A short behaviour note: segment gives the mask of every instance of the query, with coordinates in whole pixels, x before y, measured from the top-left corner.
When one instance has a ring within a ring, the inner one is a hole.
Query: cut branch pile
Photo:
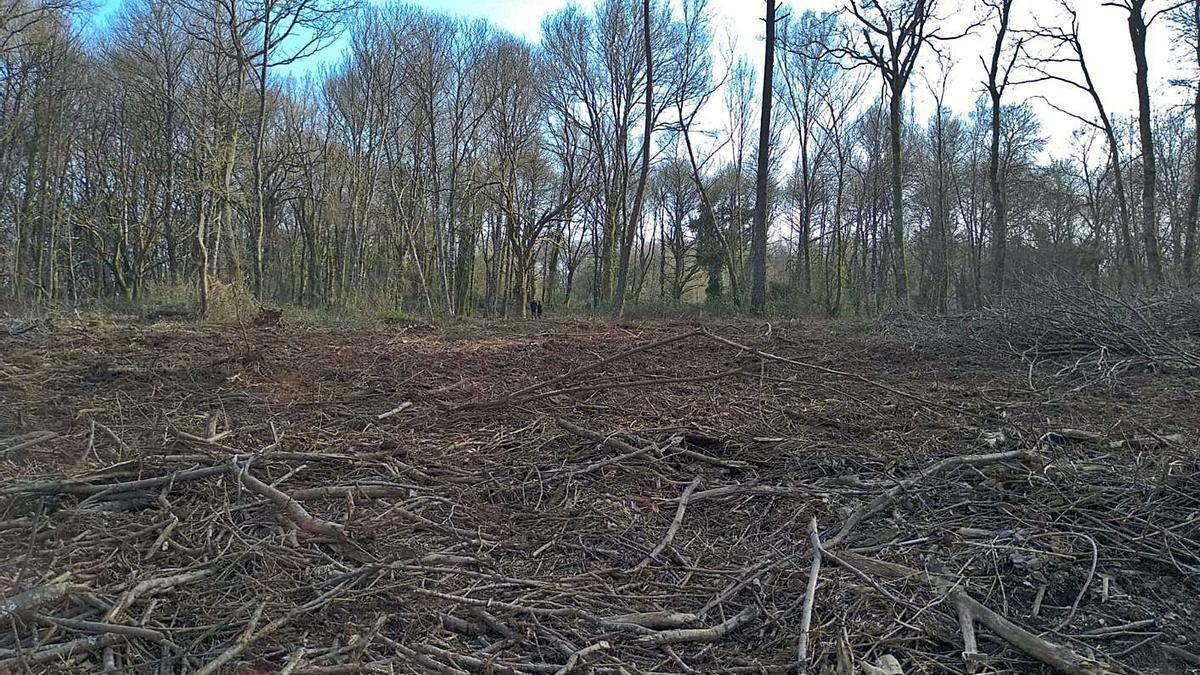
[[[1181,373],[1154,379],[1123,402],[1120,421],[1102,396],[1029,400],[1020,369],[982,367],[827,326],[605,326],[551,324],[544,333],[485,331],[452,341],[440,334],[286,330],[227,335],[206,327],[73,329],[7,343],[0,397],[21,410],[0,428],[0,527],[0,672],[571,673],[997,672],[1178,673],[1199,658],[1200,486],[1195,448],[1198,410],[1179,395],[1196,383]]]
[[[1110,379],[1127,372],[1195,371],[1200,368],[1200,302],[1194,292],[1166,291],[1150,297],[1129,297],[1083,284],[1048,284],[1029,287],[1013,293],[964,324],[970,341],[980,351],[989,355],[1009,354],[1035,366],[1042,366],[1057,377]]]

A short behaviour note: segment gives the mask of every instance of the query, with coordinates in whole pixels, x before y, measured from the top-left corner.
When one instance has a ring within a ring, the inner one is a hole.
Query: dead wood
[[[655,611],[653,612],[642,612],[605,617],[602,621],[605,625],[617,627],[628,625],[657,630],[686,627],[696,624],[701,619],[695,614],[667,611]]]
[[[22,451],[42,444],[58,437],[58,433],[51,431],[41,431],[13,438],[0,440],[0,444],[10,442],[14,443],[6,447],[0,447],[0,457],[13,456]]]
[[[798,672],[802,675],[808,672],[809,663],[808,648],[810,636],[811,624],[822,561],[822,550],[816,518],[810,520],[808,532],[812,548],[812,557],[801,615],[800,633],[797,650],[797,664]]]
[[[248,465],[240,465],[235,458],[230,465],[231,477],[253,492],[267,499],[285,513],[290,520],[303,530],[314,535],[340,539],[344,536],[342,526],[313,516],[294,498],[282,491],[255,478],[251,473]]]
[[[544,323],[533,328],[457,325],[455,340],[429,326],[397,336],[374,328],[280,326],[251,336],[271,358],[243,369],[246,339],[203,325],[64,329],[7,346],[0,396],[15,407],[8,428],[60,430],[58,438],[7,457],[0,480],[0,549],[7,552],[5,604],[26,589],[42,589],[42,600],[1,616],[0,660],[35,673],[194,671],[497,673],[620,672],[734,673],[849,672],[892,658],[903,672],[1051,671],[1015,644],[1027,633],[1069,650],[1039,657],[1084,658],[1148,675],[1175,675],[1196,650],[1187,621],[1200,574],[1199,465],[1188,445],[1200,419],[1190,398],[1195,383],[1179,372],[1123,381],[1120,392],[1029,387],[1027,367],[957,353],[948,341],[820,321],[752,323],[726,321],[704,325],[717,341],[685,325]],[[119,351],[122,376],[90,381],[98,356]],[[863,557],[911,571],[902,578],[880,574]],[[409,400],[425,408],[377,417]],[[1048,434],[1063,429],[1096,430],[1087,438]]]
[[[757,618],[759,614],[758,606],[748,606],[735,615],[720,623],[707,628],[683,628],[659,632],[639,637],[638,642],[650,645],[663,645],[690,642],[712,642],[720,640],[732,632]]]
[[[902,493],[911,489],[919,482],[928,477],[935,476],[949,469],[960,466],[968,466],[979,467],[1017,459],[1028,460],[1035,456],[1029,451],[1023,449],[1012,451],[979,455],[955,456],[941,460],[907,478],[869,502],[855,509],[843,524],[839,531],[825,543],[825,548],[834,549],[840,546],[861,522],[880,511],[893,502]]]
[[[520,397],[537,390],[553,386],[559,383],[598,369],[604,366],[648,350],[664,346],[702,334],[703,330],[698,329],[670,336],[631,348],[571,370],[563,374],[545,381],[512,392],[500,399],[461,405],[460,409],[475,409],[495,407],[509,404]]]
[[[675,516],[663,537],[643,560],[634,569],[640,569],[659,556],[671,543],[683,522],[689,498],[701,481],[701,477],[695,477],[685,488],[678,501],[678,506]]]
[[[895,563],[886,562],[851,553],[845,552],[840,554],[849,563],[862,570],[888,579],[914,579],[926,584],[938,593],[947,597],[956,609],[960,618],[969,625],[971,620],[978,621],[1014,647],[1058,671],[1072,675],[1094,675],[1115,674],[1123,672],[1119,667],[1085,657],[1067,647],[1046,640],[1021,627],[970,597],[954,583],[931,574]],[[966,651],[972,655],[977,653],[976,646],[971,643]],[[964,635],[969,632],[973,637],[973,629],[964,629]]]
[[[117,635],[108,634],[104,635],[92,635],[49,647],[45,647],[13,656],[0,655],[0,672],[8,672],[19,666],[35,665],[56,662],[83,654],[101,650],[120,641]]]
[[[85,590],[85,586],[64,582],[59,582],[31,588],[9,597],[0,600],[0,619],[36,609],[42,606],[56,602],[73,594]]]

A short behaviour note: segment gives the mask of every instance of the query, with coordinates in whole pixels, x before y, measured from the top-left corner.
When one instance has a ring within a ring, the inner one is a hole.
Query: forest
[[[457,15],[382,0],[0,0],[0,674],[209,675],[1181,675],[1200,672],[1200,232],[1200,0],[843,0],[826,13],[803,1],[605,0],[554,3],[535,40],[464,15],[466,9],[528,8],[528,2],[460,3]],[[762,37],[735,45],[733,7]]]
[[[571,4],[543,19],[541,41],[535,45],[488,24],[400,4],[359,5],[337,0],[128,0],[98,35],[79,30],[75,0],[5,0],[0,46],[0,295],[21,305],[79,305],[172,296],[205,311],[213,294],[250,294],[260,304],[407,312],[430,316],[521,316],[535,297],[556,311],[622,312],[628,304],[652,312],[690,305],[791,315],[868,316],[896,306],[944,315],[985,306],[1015,284],[1062,278],[1119,289],[1152,289],[1189,283],[1195,276],[1200,179],[1199,106],[1174,103],[1200,99],[1200,78],[1172,79],[1169,100],[1155,87],[1152,70],[1195,72],[1200,66],[1199,3],[1122,0],[1104,6],[1127,21],[1138,101],[1136,115],[1110,112],[1071,1],[1039,6],[1036,26],[1012,21],[1013,0],[981,0],[967,11],[938,0],[851,3],[836,13],[774,7],[756,61],[725,46],[704,0],[602,0],[589,8]],[[959,115],[944,103],[950,68],[979,83],[977,105]],[[985,38],[988,52],[972,64],[949,61],[945,47],[968,35]],[[1077,130],[1048,153],[1043,117],[1066,116]],[[1173,64],[1151,63],[1145,44],[1152,33],[1169,34]],[[338,43],[345,53],[325,66],[300,67]],[[917,117],[915,99],[932,102],[932,115]]]

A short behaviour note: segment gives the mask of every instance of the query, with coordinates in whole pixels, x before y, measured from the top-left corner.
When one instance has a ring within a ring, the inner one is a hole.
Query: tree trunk
[[[1196,275],[1196,267],[1195,263],[1198,227],[1197,217],[1200,204],[1200,81],[1195,86],[1195,96],[1193,106],[1193,128],[1194,140],[1191,182],[1184,221],[1185,231],[1183,259],[1182,263],[1184,279],[1189,282],[1193,281]],[[1200,20],[1200,0],[1196,0],[1192,8]],[[1200,63],[1200,37],[1198,37],[1196,46],[1198,63]]]
[[[1131,0],[1128,23],[1135,60],[1137,89],[1139,101],[1139,130],[1142,158],[1142,209],[1143,213],[1142,236],[1150,284],[1156,286],[1162,283],[1163,277],[1161,254],[1158,241],[1156,207],[1156,161],[1154,146],[1146,48],[1147,25],[1143,14],[1144,0]]]
[[[262,59],[260,67],[260,87],[258,93],[258,102],[254,148],[253,167],[255,214],[253,252],[253,293],[260,302],[264,299],[264,287],[265,265],[264,260],[266,224],[265,211],[265,190],[263,174],[263,159],[266,125],[266,102],[270,53],[271,28],[270,17],[271,1],[264,4],[263,24]]]
[[[756,200],[753,217],[751,251],[751,311],[757,315],[765,311],[766,296],[767,210],[770,144],[773,68],[775,40],[775,0],[766,0],[766,19],[762,99],[757,164],[756,189]]]
[[[646,62],[646,84],[643,140],[641,152],[641,167],[632,210],[623,225],[625,229],[622,235],[619,266],[617,272],[617,283],[612,311],[612,318],[619,318],[623,312],[628,283],[631,253],[634,241],[634,235],[641,224],[644,193],[649,171],[650,151],[654,121],[653,102],[653,63],[651,41],[651,9],[650,0],[643,0],[643,45]]]
[[[892,225],[893,250],[892,257],[896,286],[896,299],[902,304],[908,304],[908,280],[903,212],[902,135],[902,102],[903,82],[894,82],[891,87],[889,126],[891,145],[891,166],[892,170],[891,183],[893,216]]]

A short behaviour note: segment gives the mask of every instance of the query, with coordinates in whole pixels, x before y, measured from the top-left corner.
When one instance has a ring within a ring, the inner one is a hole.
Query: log
[[[960,617],[979,622],[1017,649],[1060,672],[1070,675],[1117,675],[1123,671],[1118,666],[1088,658],[1063,645],[1051,642],[1032,633],[975,600],[956,584],[926,572],[895,563],[887,562],[847,552],[838,554],[859,569],[890,579],[918,579],[949,600],[956,609]],[[973,637],[973,628],[969,631]],[[967,632],[964,628],[964,638]]]
[[[636,641],[648,645],[664,645],[687,642],[713,642],[721,639],[754,619],[758,616],[759,611],[757,605],[750,605],[735,615],[721,623],[707,628],[688,628],[663,631],[642,636]]]

